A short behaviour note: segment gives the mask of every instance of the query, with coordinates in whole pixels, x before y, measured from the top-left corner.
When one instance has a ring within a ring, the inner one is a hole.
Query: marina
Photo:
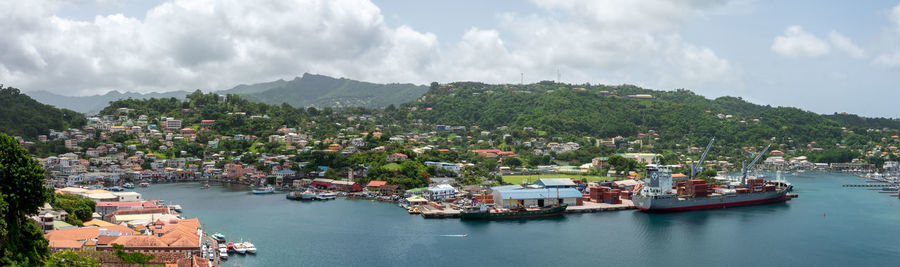
[[[788,177],[803,199],[783,203],[676,213],[650,214],[629,208],[626,201],[616,204],[586,202],[584,210],[627,209],[613,212],[569,213],[561,217],[526,220],[492,221],[468,221],[456,219],[425,219],[430,208],[421,206],[422,216],[409,215],[407,210],[398,208],[396,203],[339,197],[332,201],[287,201],[284,194],[252,195],[248,186],[212,184],[210,189],[201,191],[195,183],[156,185],[136,190],[150,198],[166,200],[184,206],[184,217],[199,217],[209,231],[218,231],[230,238],[253,237],[253,243],[259,250],[256,256],[235,254],[222,262],[223,266],[275,266],[296,265],[299,257],[305,265],[413,265],[430,262],[437,266],[480,265],[548,265],[555,264],[695,266],[687,262],[672,262],[667,259],[702,250],[708,264],[737,266],[781,265],[804,255],[804,265],[851,265],[861,258],[874,265],[892,265],[900,247],[887,232],[891,232],[900,221],[900,216],[882,211],[900,209],[900,201],[864,190],[846,190],[841,185],[857,183],[859,178],[846,174],[809,171]],[[532,244],[552,244],[550,252],[541,257],[530,257],[535,249]],[[747,254],[767,256],[750,261],[733,261]],[[573,253],[595,255],[575,259]],[[736,249],[734,239],[741,240],[741,250]],[[803,246],[810,243],[824,244],[816,247]],[[473,244],[482,244],[478,250],[471,250]],[[507,257],[493,257],[500,252]],[[865,229],[857,228],[862,224],[868,225]],[[596,242],[610,239],[617,242]]]

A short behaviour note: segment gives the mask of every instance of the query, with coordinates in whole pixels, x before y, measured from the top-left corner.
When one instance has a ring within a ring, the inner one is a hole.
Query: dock
[[[580,206],[568,206],[565,213],[589,213],[611,211],[627,210],[636,208],[631,200],[623,199],[621,204],[616,204],[598,203],[586,201]]]
[[[880,188],[885,187],[894,187],[898,185],[890,184],[845,184],[841,186],[844,187],[876,187]]]
[[[429,205],[417,205],[416,207],[421,211],[421,215],[425,218],[459,218],[461,211],[456,209],[445,207],[442,209],[435,208]]]

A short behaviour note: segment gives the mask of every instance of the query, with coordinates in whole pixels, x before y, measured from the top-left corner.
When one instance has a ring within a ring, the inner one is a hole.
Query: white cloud
[[[874,60],[875,63],[883,66],[890,67],[900,67],[900,52],[895,52],[891,53],[888,53],[882,54],[876,57]]]
[[[772,50],[778,54],[786,57],[795,58],[813,58],[823,56],[829,52],[829,45],[824,41],[814,35],[803,30],[801,26],[794,25],[789,27],[784,31],[784,35],[776,37],[771,47]]]
[[[843,51],[853,58],[861,58],[865,57],[865,53],[863,49],[858,46],[849,38],[835,31],[831,31],[829,34],[829,38],[832,44],[838,49]]]
[[[710,49],[684,41],[674,33],[682,24],[721,4],[704,1],[542,1],[534,3],[546,12],[541,15],[504,14],[497,29],[470,28],[457,43],[441,44],[435,34],[418,31],[407,25],[394,27],[386,25],[380,9],[368,0],[277,0],[262,2],[215,0],[169,0],[151,9],[141,18],[116,14],[96,17],[88,22],[55,16],[61,3],[53,0],[0,1],[0,64],[0,81],[27,90],[46,90],[67,94],[93,94],[110,90],[133,91],[160,91],[186,89],[224,89],[240,83],[250,83],[290,77],[308,72],[379,82],[416,82],[474,80],[488,82],[517,82],[522,72],[529,81],[555,78],[557,67],[564,73],[564,82],[635,82],[628,78],[652,65],[657,72],[649,74],[650,85],[664,84],[679,87],[736,79],[737,75],[730,63]]]

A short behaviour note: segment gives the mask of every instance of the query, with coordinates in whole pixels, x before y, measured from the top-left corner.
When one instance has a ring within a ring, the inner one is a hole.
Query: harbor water
[[[561,218],[513,221],[461,221],[457,219],[427,219],[409,214],[395,204],[364,200],[345,200],[304,202],[285,200],[285,194],[253,195],[247,187],[215,184],[205,191],[197,183],[159,184],[137,189],[147,199],[159,199],[182,206],[184,218],[199,217],[205,231],[224,233],[230,241],[249,240],[259,249],[257,255],[232,255],[223,265],[231,266],[531,266],[615,265],[644,266],[890,266],[896,264],[900,250],[897,227],[900,223],[900,199],[861,188],[843,188],[841,184],[862,183],[862,179],[839,173],[806,172],[796,176],[785,176],[794,186],[799,198],[780,204],[664,214],[650,214],[634,210],[581,214],[569,214]]]

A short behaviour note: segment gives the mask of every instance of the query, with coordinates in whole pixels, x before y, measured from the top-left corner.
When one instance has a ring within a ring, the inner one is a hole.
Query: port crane
[[[769,144],[758,154],[756,156],[748,166],[746,163],[746,159],[742,164],[742,172],[741,185],[745,185],[746,184],[746,180],[749,170],[753,168],[758,162],[761,158],[768,150],[770,148],[771,144]]]
[[[690,178],[692,179],[696,177],[702,170],[703,163],[714,142],[715,138],[712,138],[701,156],[698,161],[694,163],[691,167],[691,173]]]

